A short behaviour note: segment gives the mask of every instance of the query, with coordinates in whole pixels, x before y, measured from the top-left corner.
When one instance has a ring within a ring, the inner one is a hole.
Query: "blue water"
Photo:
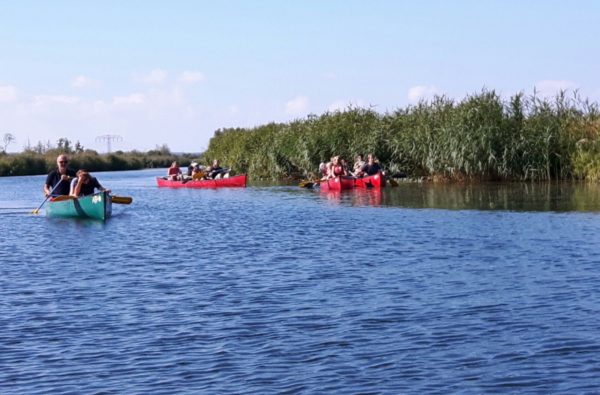
[[[597,186],[430,186],[407,184],[379,193],[367,191],[337,195],[285,185],[251,184],[246,189],[174,190],[157,188],[152,177],[164,171],[97,173],[101,182],[119,196],[133,196],[132,205],[114,205],[114,217],[105,223],[59,219],[29,213],[42,202],[43,176],[0,178],[0,394],[257,394],[546,393],[600,393],[600,212]]]

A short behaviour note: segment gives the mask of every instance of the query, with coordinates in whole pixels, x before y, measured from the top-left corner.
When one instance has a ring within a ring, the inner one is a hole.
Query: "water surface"
[[[152,178],[164,171],[98,173],[99,180],[118,195],[134,197],[133,205],[114,205],[114,217],[105,223],[47,218],[28,213],[41,203],[43,176],[0,178],[0,393],[85,393],[208,393],[388,394],[409,393],[595,393],[600,387],[600,268],[598,187],[590,185],[529,185],[432,186],[406,183],[379,193],[370,190],[331,195],[290,185],[250,184],[247,189],[193,190],[157,189]]]

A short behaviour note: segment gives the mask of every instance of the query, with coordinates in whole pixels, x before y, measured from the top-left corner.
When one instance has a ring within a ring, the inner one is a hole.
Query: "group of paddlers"
[[[175,160],[167,170],[167,179],[175,181],[182,181],[215,179],[228,178],[229,176],[229,169],[221,167],[218,159],[214,159],[211,166],[205,166],[201,165],[196,162],[192,162],[188,167],[187,172],[184,176]]]
[[[319,169],[322,175],[322,179],[327,179],[339,176],[351,176],[359,178],[376,174],[382,170],[377,160],[373,154],[367,154],[367,161],[364,161],[362,154],[356,155],[352,170],[350,170],[346,161],[338,156],[331,157],[330,161],[326,163],[324,162],[320,164]]]

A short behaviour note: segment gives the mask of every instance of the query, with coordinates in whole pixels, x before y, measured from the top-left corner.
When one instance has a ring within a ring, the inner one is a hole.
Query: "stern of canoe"
[[[320,182],[320,187],[322,191],[334,191],[349,190],[354,188],[354,180],[356,180],[352,177],[345,177],[340,176],[325,180]]]
[[[101,220],[105,220],[112,215],[112,201],[110,195],[104,191],[93,195],[77,198],[69,196],[59,196],[48,202],[46,209],[46,216],[58,218],[83,218]]]
[[[386,179],[384,175],[380,172],[371,176],[367,176],[360,178],[355,179],[355,187],[360,188],[375,188],[377,189],[384,188],[386,183]]]

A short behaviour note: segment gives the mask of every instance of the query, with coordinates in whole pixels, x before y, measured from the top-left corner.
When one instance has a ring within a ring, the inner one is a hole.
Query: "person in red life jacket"
[[[182,173],[177,163],[177,161],[173,161],[171,165],[168,169],[167,172],[167,176],[169,180],[173,180],[174,181],[179,180]]]
[[[77,173],[77,178],[73,179],[71,183],[70,196],[77,197],[86,196],[94,194],[96,189],[106,192],[111,192],[102,186],[95,177],[92,177],[88,171],[84,169],[80,169]]]
[[[328,171],[328,177],[330,178],[334,178],[338,176],[345,176],[347,175],[347,171],[343,164],[342,160],[338,156],[334,156],[332,159],[331,168],[330,166],[330,171]]]
[[[44,187],[44,192],[46,197],[53,195],[69,195],[69,182],[71,178],[76,177],[76,172],[72,169],[68,167],[69,160],[67,155],[62,154],[57,157],[57,168],[49,173],[46,179]]]

